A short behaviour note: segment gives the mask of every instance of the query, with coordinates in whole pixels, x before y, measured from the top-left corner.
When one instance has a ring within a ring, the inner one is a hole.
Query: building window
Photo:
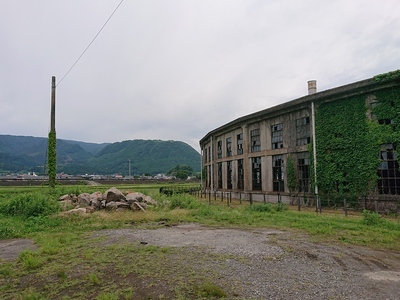
[[[383,144],[380,151],[379,155],[380,163],[378,170],[378,177],[379,175],[378,184],[378,190],[380,194],[387,194],[400,195],[400,177],[399,164],[397,160],[397,156],[395,152],[395,146],[392,144]]]
[[[222,163],[218,163],[218,175],[217,173],[218,179],[218,188],[221,189],[222,189]]]
[[[237,162],[237,172],[238,176],[237,181],[237,189],[239,190],[243,190],[244,188],[244,174],[243,159],[239,159]]]
[[[261,157],[254,157],[256,158],[252,158],[252,189],[255,190],[260,190],[262,189],[261,178]]]
[[[222,140],[219,140],[217,143],[217,156],[218,158],[222,158]]]
[[[210,163],[212,159],[211,152],[211,147],[212,146],[208,147],[208,157]]]
[[[378,109],[381,105],[384,105],[384,109],[383,110],[388,111],[386,110],[391,110],[395,109],[394,104],[393,102],[387,103],[380,103],[376,101],[370,104],[371,110],[371,117],[373,121],[377,121],[379,124],[384,125],[389,125],[393,123],[393,120],[391,119],[386,119],[378,118],[376,113]],[[380,110],[382,110],[383,109],[379,109]]]
[[[296,120],[296,144],[297,146],[306,145],[310,143],[310,117],[305,117]]]
[[[299,192],[303,192],[306,193],[310,191],[310,163],[309,154],[308,152],[298,153],[298,168],[299,188]]]
[[[273,162],[273,191],[284,191],[284,165],[283,156],[281,155],[274,155],[276,156],[272,156]]]
[[[226,153],[227,157],[232,156],[232,141],[231,137],[230,137],[226,139]]]
[[[278,124],[271,126],[271,137],[272,149],[278,149],[283,148],[283,126],[281,122],[280,124]]]
[[[254,129],[256,130],[251,130],[250,134],[251,138],[251,152],[257,152],[261,150],[260,134],[260,130],[258,129]]]
[[[211,172],[212,168],[213,167],[209,166],[207,168],[207,181],[206,186],[210,188],[211,186]]]
[[[371,102],[370,105],[370,112],[372,121],[377,122],[377,117],[375,111],[375,106],[376,108],[379,104],[378,102],[374,101],[375,102]]]
[[[204,162],[207,163],[208,162],[208,158],[207,153],[208,155],[207,147],[204,152]]]
[[[239,155],[243,154],[243,133],[241,133],[237,135],[237,155]]]
[[[227,189],[232,189],[232,161],[228,161],[227,164]]]

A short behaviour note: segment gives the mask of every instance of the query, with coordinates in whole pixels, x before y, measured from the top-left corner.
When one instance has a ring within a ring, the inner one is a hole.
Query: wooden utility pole
[[[51,105],[51,126],[50,131],[48,137],[48,165],[49,185],[52,189],[53,188],[55,187],[56,179],[56,141],[55,118],[55,99],[56,79],[54,75],[52,78]]]

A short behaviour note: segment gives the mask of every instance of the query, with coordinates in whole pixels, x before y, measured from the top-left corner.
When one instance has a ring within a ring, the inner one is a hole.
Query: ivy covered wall
[[[327,103],[322,103],[317,107],[316,114],[316,138],[317,156],[317,184],[321,195],[351,195],[368,194],[373,187],[377,179],[377,171],[379,146],[370,132],[370,128],[366,113],[367,113],[367,107],[365,101],[365,95]]]
[[[370,194],[375,191],[378,178],[377,173],[379,162],[378,156],[381,144],[390,143],[397,144],[400,140],[400,88],[396,87],[376,92],[372,95],[361,95],[350,97],[337,101],[321,103],[317,106],[316,113],[317,177],[317,182],[320,194],[331,197],[340,196],[355,197]]]
[[[374,117],[374,122],[371,122],[371,131],[375,136],[376,140],[381,144],[392,143],[400,145],[400,87],[394,87],[385,90],[379,91],[375,93],[376,101],[375,105],[373,105],[372,113]]]

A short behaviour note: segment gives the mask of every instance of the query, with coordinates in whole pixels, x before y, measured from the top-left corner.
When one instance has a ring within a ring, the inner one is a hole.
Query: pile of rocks
[[[117,210],[126,209],[146,211],[147,205],[157,205],[157,202],[149,196],[136,192],[130,192],[124,193],[114,187],[103,193],[99,191],[90,194],[88,193],[83,193],[78,195],[70,194],[63,195],[59,199],[60,203],[66,208],[75,207],[67,211],[67,213],[90,213],[96,210],[104,209],[107,210]]]

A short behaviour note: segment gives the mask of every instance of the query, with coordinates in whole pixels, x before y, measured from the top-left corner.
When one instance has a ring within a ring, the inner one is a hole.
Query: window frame
[[[271,128],[271,148],[274,149],[279,149],[283,148],[283,123],[277,123],[279,124],[272,125]]]
[[[252,157],[251,159],[252,179],[252,190],[262,190],[262,168],[261,157]]]
[[[242,159],[238,159],[237,162],[237,189],[240,190],[244,190],[244,160]]]
[[[308,145],[311,141],[311,127],[310,118],[311,117],[308,116],[297,119],[296,120],[296,146]]]
[[[261,141],[260,128],[258,128],[250,131],[251,147],[251,152],[257,152],[261,151]]]
[[[222,158],[222,140],[218,140],[217,143],[217,158]]]
[[[232,176],[233,170],[232,170],[233,165],[232,161],[227,161],[227,189],[232,189]]]
[[[273,191],[276,192],[284,192],[284,175],[285,177],[284,162],[283,155],[273,155],[272,157],[272,161],[273,187]]]
[[[233,138],[229,137],[227,138],[226,139],[226,156],[228,157],[232,156],[232,139]]]
[[[243,154],[243,133],[239,133],[241,134],[237,134],[237,155],[239,155]]]

